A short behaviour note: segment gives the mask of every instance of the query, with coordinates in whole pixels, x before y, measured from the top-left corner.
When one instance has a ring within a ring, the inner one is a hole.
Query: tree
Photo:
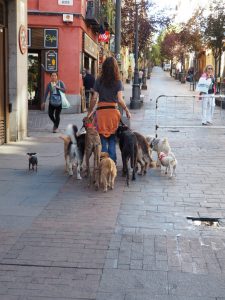
[[[220,72],[221,58],[223,50],[224,39],[225,23],[225,10],[224,6],[223,1],[214,0],[214,2],[211,2],[210,9],[211,12],[202,24],[204,35],[204,39],[207,45],[212,51],[215,61],[215,75],[219,77],[220,77]]]
[[[142,0],[138,5],[138,13],[139,35],[139,52],[143,52],[147,46],[148,47],[151,42],[152,36],[157,30],[157,26],[161,25],[165,25],[169,23],[170,19],[162,14],[151,14],[152,9],[154,5],[150,0]],[[122,40],[121,42],[123,46],[129,46],[132,50],[134,43],[134,27],[136,15],[136,11],[135,0],[124,0],[121,12],[122,16],[121,27],[121,34]]]

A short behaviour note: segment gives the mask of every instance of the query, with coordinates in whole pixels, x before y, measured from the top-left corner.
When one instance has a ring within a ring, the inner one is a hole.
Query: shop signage
[[[58,64],[57,57],[58,56],[57,52],[53,50],[50,50],[46,52],[45,61],[45,70],[48,72],[56,72],[58,68]]]
[[[58,0],[58,5],[65,5],[72,6],[73,4],[73,0]]]
[[[99,34],[98,39],[99,42],[109,42],[110,38],[110,32],[109,31],[105,31],[105,33],[103,34]]]
[[[23,25],[21,25],[19,29],[19,47],[22,54],[25,54],[27,50],[27,30],[25,26]]]
[[[58,30],[56,29],[44,29],[44,47],[47,48],[58,48]]]
[[[99,50],[98,47],[98,46],[85,32],[84,37],[84,52],[85,52],[96,59],[97,59]]]

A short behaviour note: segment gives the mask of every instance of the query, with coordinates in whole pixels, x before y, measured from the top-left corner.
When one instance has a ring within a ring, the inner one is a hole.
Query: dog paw
[[[73,176],[73,171],[71,170],[67,173],[69,173],[69,176]]]
[[[82,180],[82,177],[79,175],[77,175],[77,180]]]

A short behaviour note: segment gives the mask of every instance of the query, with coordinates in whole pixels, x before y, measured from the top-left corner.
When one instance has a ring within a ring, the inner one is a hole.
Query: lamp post
[[[147,86],[146,82],[147,78],[147,76],[146,72],[147,74],[146,69],[146,47],[144,50],[144,64],[143,79],[142,86],[142,90],[147,90]]]
[[[132,96],[130,99],[130,108],[132,109],[136,109],[141,107],[140,90],[139,79],[138,60],[138,4],[139,0],[135,0],[135,42],[134,48],[135,60],[134,77],[132,89]]]
[[[116,15],[115,22],[116,20],[115,27],[115,56],[116,60],[120,63],[120,56],[121,38],[121,0],[116,0]]]

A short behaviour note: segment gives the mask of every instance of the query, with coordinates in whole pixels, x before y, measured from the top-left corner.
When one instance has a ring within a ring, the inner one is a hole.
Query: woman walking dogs
[[[203,126],[212,124],[213,115],[215,106],[215,96],[214,98],[215,90],[215,81],[213,73],[213,66],[211,65],[207,65],[205,69],[205,71],[200,78],[198,84],[196,88],[196,90],[200,92],[202,103],[202,124]]]
[[[65,93],[65,87],[64,83],[60,80],[58,80],[58,76],[56,72],[52,73],[51,74],[51,80],[48,84],[46,88],[44,99],[44,101],[42,104],[42,109],[44,110],[46,101],[49,94],[49,102],[48,113],[49,117],[53,123],[54,124],[53,129],[53,133],[54,133],[58,132],[58,128],[60,121],[60,115],[62,108],[62,101],[60,93],[61,92]]]
[[[111,159],[113,159],[116,163],[116,138],[115,134],[119,124],[121,118],[120,113],[118,109],[118,104],[125,110],[127,118],[130,118],[130,113],[123,99],[122,92],[123,88],[122,83],[120,79],[118,65],[116,60],[112,57],[107,57],[102,66],[102,74],[96,81],[93,89],[94,91],[93,95],[91,99],[90,107],[89,116],[91,116],[95,110],[95,105],[97,104],[96,112],[97,128],[98,132],[100,135],[102,147],[102,152],[108,152]]]

